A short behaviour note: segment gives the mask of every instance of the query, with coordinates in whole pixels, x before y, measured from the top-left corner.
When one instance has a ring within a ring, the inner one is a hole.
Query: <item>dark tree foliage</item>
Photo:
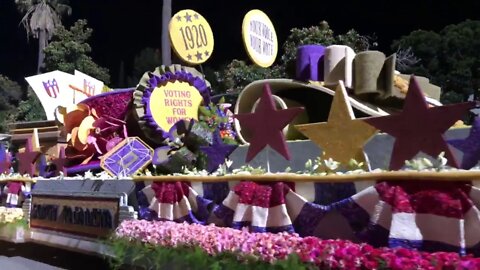
[[[410,48],[416,57],[420,58],[420,62],[404,71],[406,73],[412,73],[430,78],[432,82],[442,87],[442,102],[447,103],[452,103],[466,100],[469,95],[474,94],[477,100],[479,96],[480,80],[480,21],[467,20],[458,24],[448,25],[438,33],[430,31],[418,30],[393,42],[392,49],[396,50],[401,49]]]
[[[237,93],[252,81],[270,78],[294,78],[295,74],[295,67],[296,51],[298,46],[309,44],[320,44],[326,46],[334,44],[347,45],[351,47],[357,52],[366,50],[377,44],[372,42],[373,38],[359,34],[356,30],[351,30],[344,34],[335,34],[326,21],[322,21],[319,25],[313,26],[306,28],[294,28],[282,46],[283,53],[279,58],[279,64],[268,68],[261,68],[252,64],[248,64],[244,61],[234,60],[218,72],[216,78],[218,82],[218,88],[215,92],[230,92]]]
[[[106,84],[110,84],[110,77],[108,69],[98,66],[88,54],[91,52],[91,48],[88,42],[93,30],[87,27],[87,20],[79,20],[68,30],[62,26],[58,27],[54,34],[50,43],[45,49],[45,71],[50,71],[59,70],[73,74],[75,69],[85,73],[102,81]]]
[[[36,95],[30,88],[27,93],[27,98],[21,101],[15,113],[15,118],[14,118],[16,122],[45,120],[47,119],[43,108],[40,101]]]
[[[258,66],[254,65],[250,65],[243,61],[237,60],[235,59],[225,67],[221,72],[216,72],[218,85],[222,89],[224,89],[223,92],[232,93],[239,93],[245,86],[254,81],[262,79],[277,78],[282,77],[282,73],[277,67],[269,68],[262,68]]]
[[[7,123],[14,121],[16,114],[16,109],[20,102],[23,95],[23,91],[20,85],[17,83],[2,75],[0,75],[0,133],[7,132]]]
[[[377,44],[371,44],[373,38],[359,34],[356,30],[352,29],[346,33],[337,35],[334,32],[326,21],[322,21],[318,25],[305,28],[294,28],[290,30],[290,34],[283,45],[284,52],[280,59],[281,63],[280,69],[284,71],[285,78],[293,78],[295,75],[295,66],[297,47],[302,45],[319,44],[326,46],[335,44],[342,45],[346,45],[358,52],[367,50]]]
[[[154,69],[162,64],[161,52],[157,49],[149,48],[147,47],[140,51],[138,55],[136,55],[134,59],[133,70],[132,74],[128,77],[127,82],[128,86],[136,86],[145,72],[156,70]]]

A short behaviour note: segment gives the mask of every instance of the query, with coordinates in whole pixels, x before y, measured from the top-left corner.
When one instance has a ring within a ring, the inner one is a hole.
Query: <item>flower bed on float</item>
[[[24,213],[22,208],[7,208],[0,205],[0,238],[5,240],[18,243],[25,241],[25,230],[27,229],[28,225],[27,221],[24,218]]]
[[[281,233],[251,233],[246,230],[239,230],[211,225],[206,226],[195,224],[138,220],[129,220],[121,223],[111,241],[116,258],[116,262],[120,264],[126,260],[148,263],[149,267],[188,267],[188,269],[330,269],[480,269],[480,258],[474,258],[470,256],[461,256],[457,253],[449,252],[438,252],[434,253],[422,252],[400,248],[375,248],[371,245],[354,243],[350,241],[340,240],[324,240],[314,237],[301,237],[297,234]]]
[[[8,208],[1,206],[0,207],[0,225],[3,225],[11,223],[17,222],[23,219],[24,214],[22,209],[20,208]]]

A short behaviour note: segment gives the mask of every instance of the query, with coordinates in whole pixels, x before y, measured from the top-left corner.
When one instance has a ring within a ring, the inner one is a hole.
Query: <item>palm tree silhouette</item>
[[[21,23],[27,32],[27,36],[31,36],[36,39],[38,39],[38,54],[37,73],[40,73],[44,63],[44,48],[48,45],[48,41],[51,39],[56,28],[61,25],[61,18],[66,15],[70,15],[72,10],[69,4],[68,0],[15,0],[18,10],[25,15],[21,20]]]

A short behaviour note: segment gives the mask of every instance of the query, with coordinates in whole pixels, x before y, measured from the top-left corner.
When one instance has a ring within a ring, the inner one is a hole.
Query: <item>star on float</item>
[[[224,143],[218,131],[213,134],[213,143],[209,146],[200,146],[200,150],[206,154],[208,158],[207,168],[208,172],[212,173],[217,170],[220,165],[224,163],[226,158],[237,148],[237,145],[228,144]]]
[[[11,165],[11,158],[10,153],[7,152],[5,148],[1,143],[0,146],[0,174],[4,173],[6,174],[10,172]]]
[[[473,167],[477,164],[480,159],[480,118],[477,117],[474,122],[470,130],[470,132],[467,138],[463,139],[449,140],[448,143],[461,151],[463,155],[461,166],[462,169],[469,169]]]
[[[445,152],[445,156],[448,160],[448,164],[454,167],[459,167],[443,135],[455,122],[465,116],[468,111],[474,107],[474,102],[469,102],[429,108],[424,96],[414,76],[412,76],[410,80],[408,91],[404,103],[403,111],[399,114],[365,119],[365,122],[395,137],[395,141],[390,162],[390,169],[395,170],[401,169],[406,161],[414,158],[420,151],[434,157],[438,156],[441,152]]]
[[[300,107],[281,110],[277,110],[271,92],[269,84],[265,84],[263,93],[256,109],[254,113],[240,114],[233,116],[240,121],[241,126],[253,134],[251,139],[246,158],[246,162],[250,161],[262,150],[267,146],[269,146],[284,157],[285,159],[290,160],[290,154],[288,150],[283,132],[283,128],[289,124],[296,116],[305,109]]]
[[[18,153],[16,155],[18,162],[18,172],[21,174],[29,174],[30,176],[34,176],[35,170],[35,162],[41,154],[39,151],[34,151],[33,146],[32,139],[28,138],[25,146],[25,150],[24,152]]]
[[[59,155],[58,158],[51,161],[52,164],[55,165],[55,175],[60,175],[60,171],[61,172],[65,175],[63,176],[67,176],[67,167],[66,169],[67,159],[65,153],[65,148],[63,147],[61,147],[59,151]]]
[[[343,164],[347,164],[352,159],[362,162],[368,168],[367,160],[363,148],[366,143],[377,131],[375,128],[358,119],[356,120],[343,82],[339,81],[332,103],[327,122],[323,123],[304,124],[295,126],[298,130],[310,139],[323,150],[323,158],[330,158]]]

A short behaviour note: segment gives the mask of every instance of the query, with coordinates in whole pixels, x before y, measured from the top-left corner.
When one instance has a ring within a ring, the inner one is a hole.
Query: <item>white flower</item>
[[[324,166],[328,168],[329,170],[333,171],[337,169],[338,169],[338,168],[340,164],[339,162],[335,161],[331,158],[330,158],[326,160],[323,160]]]

